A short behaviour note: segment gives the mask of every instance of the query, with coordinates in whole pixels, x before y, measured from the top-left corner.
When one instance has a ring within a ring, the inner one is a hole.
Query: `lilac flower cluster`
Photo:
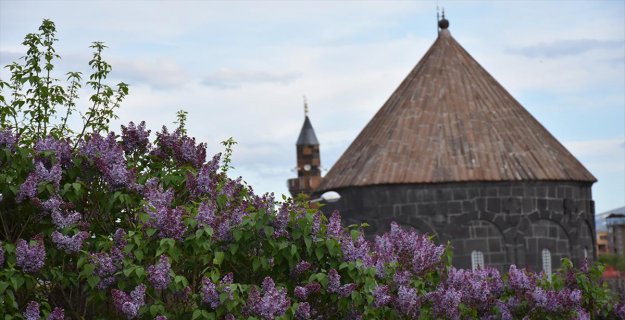
[[[529,295],[534,302],[534,306],[542,309],[548,312],[555,312],[571,310],[577,310],[581,309],[580,303],[581,301],[581,291],[577,289],[573,290],[566,288],[559,291],[549,290],[545,290],[537,286]]]
[[[343,230],[342,228],[340,215],[337,209],[330,216],[327,226],[326,235],[330,238],[332,237],[337,238],[341,238],[343,234]]]
[[[65,318],[64,310],[62,308],[56,307],[48,316],[47,320],[64,320]]]
[[[51,235],[53,243],[55,243],[58,249],[62,250],[69,253],[75,253],[79,251],[82,247],[84,241],[90,237],[89,232],[81,231],[76,234],[72,236],[66,236],[55,230]]]
[[[480,269],[472,271],[452,268],[448,273],[448,277],[446,281],[442,282],[439,288],[442,291],[452,289],[461,293],[462,298],[461,302],[465,305],[478,310],[483,311],[489,308],[490,302],[500,296],[503,291],[503,282],[497,269],[490,268]]]
[[[435,291],[427,294],[426,298],[433,303],[433,311],[437,318],[444,318],[451,319],[455,320],[460,319],[460,312],[459,308],[462,298],[462,292],[452,287],[446,288],[440,287]]]
[[[115,282],[115,274],[119,268],[109,254],[102,252],[101,253],[91,254],[90,257],[90,262],[94,264],[95,268],[94,272],[96,276],[100,277],[100,281],[97,287],[100,289],[105,289]]]
[[[58,191],[60,182],[62,175],[61,167],[59,163],[54,164],[50,169],[47,169],[43,162],[37,161],[35,164],[35,170],[30,173],[21,185],[15,201],[19,203],[26,199],[32,199],[37,198],[37,187],[40,182],[49,182],[53,184],[55,190]]]
[[[96,133],[92,134],[88,140],[81,143],[80,152],[92,161],[103,176],[111,189],[116,189],[124,187],[134,189],[136,186],[134,174],[132,171],[128,170],[122,147],[117,143],[114,132],[110,132],[106,139]]]
[[[372,293],[374,297],[374,306],[379,308],[388,305],[392,300],[392,295],[391,297],[389,287],[386,285],[380,285],[382,286],[377,286],[373,291]]]
[[[340,282],[341,277],[335,269],[331,269],[328,273],[328,280],[327,291],[331,293],[336,293],[343,297],[350,296],[353,291],[357,289],[357,285],[353,283],[347,284],[341,286],[341,280]]]
[[[444,246],[435,244],[425,235],[418,234],[412,230],[403,230],[397,223],[391,222],[391,231],[381,236],[376,236],[375,243],[375,251],[377,254],[375,258],[376,271],[379,276],[384,276],[385,263],[397,262],[400,267],[409,269],[399,271],[408,271],[417,276],[422,275],[442,265],[442,261],[441,257],[444,252]]]
[[[150,147],[149,136],[151,131],[146,129],[146,124],[144,120],[137,126],[135,126],[134,122],[130,122],[127,127],[122,125],[121,127],[122,133],[122,143],[123,149],[126,154],[130,154],[134,152],[145,153]]]
[[[35,301],[31,301],[29,302],[28,302],[27,306],[23,314],[25,320],[39,320],[40,318],[40,304]]]
[[[13,133],[11,129],[0,129],[0,148],[7,148],[11,150],[16,146],[17,142],[17,138]]]
[[[407,316],[414,319],[419,317],[419,312],[422,300],[417,294],[416,289],[406,286],[399,286],[397,294],[397,298],[393,300],[393,304],[398,311]]]
[[[310,269],[312,265],[310,262],[303,260],[299,262],[298,262],[294,268],[291,273],[292,276],[297,276]]]
[[[58,140],[50,136],[43,139],[38,140],[35,145],[34,148],[36,152],[41,153],[48,151],[53,151],[58,163],[59,162],[63,167],[65,167],[70,164],[71,160],[72,153],[70,143],[66,140]]]
[[[174,209],[171,208],[171,204],[173,199],[173,191],[171,190],[163,191],[162,187],[159,186],[157,180],[151,179],[146,183],[143,191],[148,203],[145,208],[150,217],[150,225],[159,230],[159,237],[164,238],[168,238],[181,239],[188,228],[184,224],[182,218],[185,213],[184,209],[181,206]]]
[[[254,287],[250,290],[246,307],[248,312],[261,317],[267,320],[271,320],[284,314],[290,306],[291,303],[287,296],[286,290],[283,288],[279,290],[275,287],[275,283],[270,277],[266,277],[263,281],[262,286],[262,294]]]
[[[187,188],[193,197],[199,197],[203,195],[211,195],[214,199],[216,196],[217,188],[219,176],[220,176],[218,172],[221,154],[219,153],[213,156],[212,160],[207,163],[202,165],[197,174],[197,177],[191,174],[187,175]]]
[[[67,228],[74,225],[79,222],[82,216],[79,212],[64,212],[61,210],[53,210],[51,215],[53,224],[59,229]]]
[[[46,254],[42,236],[38,235],[35,239],[35,243],[31,245],[22,239],[18,239],[16,249],[16,263],[18,267],[22,268],[23,271],[29,273],[35,273],[39,271],[43,266],[45,262],[45,258]]]
[[[134,319],[138,314],[139,309],[144,305],[145,301],[145,295],[146,285],[140,284],[133,290],[129,294],[119,290],[115,289],[111,291],[113,302],[113,304],[118,311],[127,317],[127,319]]]
[[[273,223],[274,231],[273,237],[278,238],[288,236],[287,226],[288,226],[290,215],[290,211],[292,211],[292,204],[287,201],[282,205],[275,216]]]
[[[348,262],[351,261],[361,261],[365,267],[369,267],[373,266],[373,259],[371,255],[369,244],[365,239],[363,234],[361,233],[357,239],[353,241],[351,236],[344,236],[341,240],[341,246],[343,253],[343,259]]]
[[[166,289],[171,281],[171,265],[168,257],[163,255],[160,258],[158,263],[154,265],[148,266],[148,277],[153,286],[157,289],[162,290]]]
[[[170,155],[178,162],[181,164],[189,164],[196,168],[200,168],[206,159],[206,144],[202,143],[196,144],[196,140],[185,135],[178,129],[170,134],[167,128],[164,125],[161,132],[157,132],[157,137],[156,141],[157,147],[153,152],[156,156],[163,158],[169,158]]]
[[[303,301],[307,300],[310,295],[319,292],[321,288],[320,284],[316,282],[312,282],[312,283],[307,284],[304,286],[296,286],[294,290],[294,294],[297,299],[301,301]]]
[[[308,302],[304,302],[299,304],[296,311],[295,316],[297,320],[303,320],[310,319],[311,317],[311,308],[309,303]]]
[[[208,305],[213,309],[218,308],[221,304],[220,293],[226,293],[229,295],[229,299],[232,301],[233,297],[230,286],[233,281],[233,274],[228,272],[221,280],[218,286],[209,279],[210,278],[204,277],[202,280],[202,286],[201,290],[202,302]]]
[[[311,228],[311,237],[315,242],[317,239],[318,235],[321,228],[321,214],[320,212],[316,212],[313,217],[313,222]]]
[[[524,293],[533,289],[536,285],[536,278],[534,274],[528,272],[524,269],[518,269],[515,265],[511,265],[509,269],[508,276],[508,284],[511,289],[515,291],[520,293]]]

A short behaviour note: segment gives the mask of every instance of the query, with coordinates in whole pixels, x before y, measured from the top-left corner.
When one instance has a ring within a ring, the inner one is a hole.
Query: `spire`
[[[442,20],[441,18],[438,22],[438,26],[441,30],[445,30],[448,29],[449,25],[449,21],[445,18],[445,11],[443,7],[442,10]],[[437,19],[438,17],[438,11],[437,13]]]
[[[309,118],[308,115],[308,105],[306,97],[304,95],[304,106],[305,120],[296,143],[296,145],[319,145],[317,138]]]

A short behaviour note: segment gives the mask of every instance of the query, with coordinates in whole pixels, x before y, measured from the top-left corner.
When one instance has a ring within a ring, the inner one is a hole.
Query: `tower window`
[[[472,251],[471,255],[472,265],[472,270],[481,269],[484,267],[484,257],[483,252],[479,251]]]
[[[548,279],[550,279],[552,274],[551,252],[546,248],[542,250],[542,263],[543,271],[547,276]]]
[[[588,257],[588,249],[586,248],[585,247],[583,253],[584,259],[587,259]]]

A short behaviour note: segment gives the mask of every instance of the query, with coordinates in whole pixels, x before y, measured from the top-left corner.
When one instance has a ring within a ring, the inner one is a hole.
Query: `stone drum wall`
[[[548,249],[551,254],[553,269],[559,268],[561,257],[570,257],[576,264],[586,257],[593,259],[596,255],[595,251],[594,204],[592,200],[591,183],[563,182],[469,182],[419,185],[384,185],[338,189],[342,198],[338,203],[326,205],[323,209],[327,214],[335,209],[339,210],[346,224],[366,222],[371,226],[366,230],[370,236],[387,231],[392,220],[420,231],[431,234],[441,243],[451,242],[454,249],[454,265],[463,268],[471,268],[471,252],[482,251],[485,265],[505,270],[513,263],[537,271],[542,269],[542,249]]]

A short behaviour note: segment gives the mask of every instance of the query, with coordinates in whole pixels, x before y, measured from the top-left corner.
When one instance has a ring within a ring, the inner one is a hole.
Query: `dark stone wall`
[[[361,187],[352,187],[334,190],[341,194],[341,201],[326,205],[322,210],[328,213],[338,208],[346,225],[367,222],[370,226],[366,231],[371,236],[387,231],[392,221],[415,228],[417,231],[432,234],[439,243],[451,242],[454,249],[454,265],[458,267],[471,268],[471,251],[476,250],[483,251],[485,264],[505,270],[513,263],[537,271],[542,270],[541,253],[543,248],[550,249],[553,269],[560,267],[560,257],[570,257],[576,265],[586,256],[592,259],[596,257],[595,248],[594,206],[590,183],[548,181],[544,182],[476,182],[410,185],[384,185]]]

